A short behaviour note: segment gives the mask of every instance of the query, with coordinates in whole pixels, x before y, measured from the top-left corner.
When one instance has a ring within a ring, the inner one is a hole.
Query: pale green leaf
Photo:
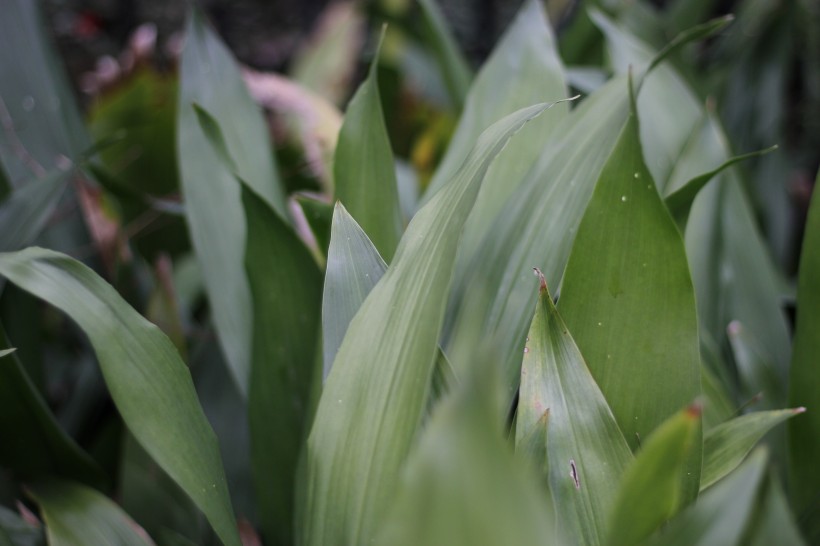
[[[247,223],[247,246],[245,260],[253,304],[253,327],[252,360],[248,403],[249,421],[251,433],[251,455],[260,521],[268,539],[286,545],[293,541],[294,501],[294,488],[297,463],[305,439],[315,351],[318,347],[322,286],[322,275],[310,252],[287,223],[262,199],[243,184],[242,195]]]
[[[308,501],[303,535],[305,544],[356,544],[373,539],[377,524],[394,492],[400,466],[407,454],[424,411],[434,364],[438,339],[459,236],[490,163],[514,132],[550,105],[542,104],[522,110],[503,119],[486,131],[463,167],[442,191],[415,215],[403,237],[391,266],[367,297],[350,324],[325,385],[308,443]]]
[[[32,248],[20,252],[0,254],[0,273],[15,284],[68,314],[87,334],[96,352],[107,386],[121,416],[132,433],[151,456],[186,492],[204,513],[226,546],[237,546],[239,541],[216,439],[199,405],[190,374],[170,340],[155,326],[139,315],[111,287],[84,265],[67,256],[44,249]]]
[[[363,229],[385,260],[389,262],[392,258],[403,230],[403,221],[399,206],[398,191],[393,156],[382,109],[377,76],[379,45],[365,80],[358,89],[348,105],[339,135],[334,158],[334,178],[336,199],[340,200]]]
[[[236,174],[244,180],[285,218],[288,218],[284,195],[273,160],[268,131],[259,108],[250,97],[237,65],[224,45],[195,12],[190,18],[180,68],[180,86],[177,113],[177,151],[189,231],[201,268],[220,343],[230,365],[232,374],[242,393],[246,395],[250,368],[251,296],[244,270],[244,255],[246,229],[239,187],[232,171],[214,151],[193,107],[194,102],[212,116],[224,135],[225,146],[236,166]]]
[[[770,472],[766,484],[766,489],[760,502],[759,516],[752,524],[751,529],[748,533],[750,546],[769,546],[775,544],[795,546],[803,546],[807,543],[800,534],[795,522],[780,481]]]
[[[610,514],[607,545],[628,546],[641,543],[675,513],[685,499],[681,485],[683,481],[680,476],[686,471],[687,460],[692,451],[699,450],[701,420],[700,407],[691,406],[678,412],[656,428],[643,445],[632,463],[624,473],[613,510]]]
[[[707,432],[704,437],[703,456],[703,467],[701,475],[701,489],[705,489],[719,480],[737,467],[760,439],[771,429],[782,422],[805,411],[804,407],[793,409],[754,412],[730,420],[715,427]]]
[[[815,189],[806,225],[799,270],[794,355],[791,365],[789,391],[789,404],[802,405],[808,408],[808,414],[788,423],[791,489],[792,501],[800,520],[807,522],[806,530],[808,538],[812,541],[820,540],[820,499],[817,494],[820,489],[820,467],[817,463],[820,458],[820,334],[820,253],[820,192]]]
[[[616,146],[602,172],[578,230],[564,277],[559,303],[561,313],[616,418],[627,441],[633,449],[666,419],[701,395],[698,327],[694,292],[681,236],[663,204],[643,159],[635,114],[629,117]],[[701,462],[700,448],[691,450],[684,475],[684,498],[691,500],[697,495]]]
[[[48,483],[36,484],[29,488],[29,493],[41,508],[45,522],[49,546],[107,545],[116,546],[153,546],[154,543],[143,529],[139,526],[111,500],[93,489],[69,482],[59,481],[49,481]]]
[[[547,410],[549,414],[546,432],[546,460],[548,468],[550,490],[556,510],[559,535],[573,543],[594,545],[603,543],[608,515],[612,509],[621,476],[632,460],[632,454],[603,395],[589,372],[583,358],[553,303],[542,277],[539,299],[523,356],[520,392],[516,426],[523,432],[537,425]],[[516,448],[524,444],[526,436],[516,433]]]

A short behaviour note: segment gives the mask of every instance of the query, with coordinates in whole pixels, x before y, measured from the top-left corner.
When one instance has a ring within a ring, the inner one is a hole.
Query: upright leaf
[[[615,148],[603,169],[580,225],[565,273],[559,305],[562,315],[609,404],[627,441],[634,450],[659,424],[700,395],[700,356],[694,292],[681,236],[663,204],[644,161],[638,134],[638,121],[634,112],[628,119]],[[701,452],[700,448],[691,450],[684,476],[684,498],[694,499],[698,492]]]
[[[54,171],[40,179],[29,182],[20,188],[11,192],[7,199],[0,204],[0,252],[19,250],[34,243],[37,236],[43,230],[51,216],[65,188],[68,176],[65,172]]]
[[[436,347],[459,236],[489,164],[514,132],[549,106],[542,104],[522,110],[505,118],[487,130],[453,180],[426,206],[416,214],[403,237],[391,266],[370,293],[350,325],[328,376],[308,443],[308,502],[303,536],[305,544],[356,544],[373,539],[378,522],[394,492],[400,466],[407,454],[424,410],[436,353]]]
[[[287,215],[284,193],[276,172],[267,130],[258,108],[249,95],[236,64],[226,48],[195,12],[190,18],[186,29],[187,36],[181,60],[179,102],[177,110],[177,150],[187,220],[192,240],[201,268],[220,343],[230,365],[233,376],[243,394],[247,393],[249,370],[251,334],[251,296],[244,270],[244,252],[246,241],[246,228],[239,187],[232,172],[214,152],[201,127],[192,104],[196,103],[211,114],[223,132],[228,151],[236,164],[237,173],[285,219]]]
[[[463,544],[486,546],[502,544],[532,544],[549,543],[548,537],[554,536],[550,506],[535,477],[529,475],[529,467],[518,465],[502,436],[497,405],[497,369],[491,369],[481,361],[474,373],[436,407],[416,446],[408,456],[394,501],[378,533],[377,544],[445,546]]]
[[[715,483],[737,467],[760,439],[770,430],[778,424],[805,411],[804,407],[793,409],[755,412],[732,419],[715,427],[707,432],[704,437],[703,456],[703,465],[700,488],[704,489]]]
[[[84,265],[62,254],[38,248],[32,248],[20,252],[0,254],[0,273],[21,288],[50,303],[70,316],[87,334],[96,353],[108,388],[120,414],[135,437],[154,459],[185,491],[204,513],[226,546],[237,546],[239,541],[216,439],[199,406],[189,371],[168,338],[129,306],[114,289]]]
[[[696,503],[671,520],[662,530],[654,535],[646,544],[653,546],[709,546],[718,544],[728,546],[740,545],[753,518],[760,486],[764,477],[768,457],[764,448],[758,448],[743,465],[714,487],[705,492]]]
[[[392,258],[401,235],[403,223],[399,205],[397,184],[393,156],[384,119],[378,85],[377,73],[379,45],[365,80],[358,89],[348,105],[340,132],[334,158],[334,172],[335,194],[361,226],[384,258],[389,262]]]
[[[816,183],[806,227],[799,268],[796,325],[793,360],[791,365],[789,391],[789,404],[803,405],[810,409],[806,415],[789,423],[788,430],[792,500],[799,518],[803,521],[812,523],[806,529],[810,541],[820,540],[820,496],[820,469],[816,463],[820,458],[820,355],[820,258],[820,192]]]
[[[137,524],[111,500],[94,490],[71,482],[52,481],[31,486],[30,493],[42,510],[46,525],[49,546],[73,546],[81,544],[107,544],[121,546],[153,546],[154,543],[141,527]]]
[[[244,185],[242,196],[247,222],[248,235],[245,259],[253,302],[253,335],[251,377],[248,406],[251,435],[251,457],[260,518],[266,537],[281,544],[293,542],[294,500],[294,484],[298,458],[305,438],[314,355],[319,343],[318,332],[320,321],[322,276],[312,255],[295,233],[266,202]]]
[[[538,302],[524,352],[517,420],[517,430],[525,431],[537,425],[544,412],[549,412],[546,434],[546,451],[550,489],[556,511],[560,535],[577,544],[603,544],[608,515],[612,509],[621,476],[632,460],[632,454],[603,395],[588,370],[583,358],[553,303],[542,276]],[[516,447],[521,444],[525,437],[516,432]]]
[[[0,464],[25,479],[31,479],[39,476],[54,475],[72,479],[94,486],[100,486],[104,479],[101,469],[74,441],[60,426],[45,401],[24,370],[13,349],[9,349],[5,332],[0,325],[0,435],[7,440],[0,442]]]
[[[334,209],[322,302],[323,360],[324,378],[329,374],[334,359],[350,323],[366,297],[382,276],[388,267],[365,233],[341,203],[337,203]]]
[[[684,499],[681,490],[681,475],[685,470],[687,459],[692,450],[699,449],[700,433],[700,407],[693,405],[675,414],[659,426],[650,436],[624,474],[609,520],[607,544],[612,546],[621,545],[627,546],[641,543],[676,512]]]

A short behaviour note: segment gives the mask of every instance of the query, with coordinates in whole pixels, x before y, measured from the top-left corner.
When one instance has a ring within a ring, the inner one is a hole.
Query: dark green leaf
[[[0,251],[4,252],[9,251],[19,250],[32,244],[43,229],[50,218],[65,188],[69,176],[66,172],[53,171],[41,179],[29,182],[20,188],[12,191],[8,198],[0,204]]]
[[[96,352],[107,386],[123,420],[140,443],[152,457],[186,492],[204,513],[226,546],[237,546],[239,541],[216,440],[198,402],[189,371],[168,338],[125,303],[115,290],[84,265],[62,254],[33,247],[20,252],[0,254],[0,273],[17,285],[63,311],[78,323],[88,336]]]
[[[332,205],[324,201],[301,195],[297,195],[296,200],[301,207],[306,220],[315,238],[318,247],[323,256],[327,256],[331,239],[331,234],[332,218],[334,209]]]

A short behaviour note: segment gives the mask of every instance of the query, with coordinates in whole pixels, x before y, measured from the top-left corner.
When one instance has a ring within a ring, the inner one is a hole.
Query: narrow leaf
[[[305,437],[315,350],[319,347],[318,330],[320,322],[322,275],[310,252],[293,231],[269,205],[244,184],[242,194],[248,233],[245,260],[253,303],[253,333],[251,377],[248,406],[251,435],[251,454],[260,520],[266,536],[280,544],[288,544],[293,541],[294,485],[297,464]]]
[[[235,163],[237,174],[285,218],[287,214],[284,193],[276,171],[267,130],[259,109],[250,96],[235,62],[215,33],[194,12],[187,25],[185,46],[181,58],[179,101],[177,111],[177,150],[187,222],[195,251],[200,264],[220,343],[230,365],[233,376],[243,394],[247,394],[251,338],[251,296],[244,270],[244,256],[246,229],[239,187],[232,172],[209,143],[192,103],[209,112],[224,134],[225,147]]]
[[[700,363],[698,329],[694,293],[681,235],[665,208],[643,159],[635,113],[629,117],[615,149],[604,167],[579,228],[565,274],[559,305],[563,317],[615,416],[627,441],[633,449],[666,419],[700,395]],[[690,451],[685,474],[684,499],[694,499],[698,491],[701,454],[700,448]]]
[[[542,276],[539,299],[523,356],[517,424],[523,432],[536,425],[545,413],[549,411],[549,421],[546,432],[546,460],[548,464],[550,490],[556,510],[560,535],[575,544],[603,544],[607,516],[612,509],[621,476],[632,460],[632,455],[611,411],[588,369],[583,358],[553,303]],[[516,447],[523,446],[525,435],[516,434]]]
[[[682,475],[686,470],[686,463],[692,450],[699,449],[700,433],[700,408],[693,405],[675,414],[659,426],[647,439],[635,459],[624,474],[614,507],[610,515],[608,539],[606,543],[613,546],[620,545],[628,546],[641,543],[675,513],[685,499],[681,491]]]
[[[107,544],[121,546],[154,546],[153,542],[144,530],[140,527],[112,501],[94,490],[71,482],[51,481],[47,483],[39,484],[29,487],[30,494],[41,508],[45,521],[49,546],[75,546],[80,544],[99,545]]]
[[[472,78],[471,70],[466,60],[460,51],[453,35],[447,25],[445,18],[435,0],[419,0],[418,4],[421,9],[424,37],[437,61],[440,72],[455,109],[460,112],[463,108],[470,86]]]
[[[31,479],[39,476],[54,475],[72,479],[98,487],[105,481],[100,468],[74,441],[59,425],[47,404],[24,370],[13,348],[9,348],[5,332],[0,325],[0,405],[0,436],[8,440],[0,442],[0,463],[4,468],[11,469],[23,479]]]
[[[349,326],[325,385],[308,443],[308,506],[303,536],[305,544],[357,544],[373,539],[376,526],[394,491],[399,469],[410,447],[424,410],[459,236],[489,165],[513,133],[550,105],[541,104],[520,111],[505,118],[487,130],[462,168],[450,183],[414,217],[403,237],[391,266],[370,293]]]
[[[646,544],[653,546],[705,546],[718,545],[733,546],[743,544],[742,539],[752,519],[757,502],[758,492],[763,480],[768,459],[767,453],[764,448],[759,448],[749,457],[747,461],[725,479],[704,493],[696,503],[671,520],[662,530],[654,535]]]
[[[107,386],[123,420],[137,439],[154,459],[186,492],[204,513],[226,546],[237,546],[239,542],[216,439],[199,405],[189,372],[170,340],[155,326],[136,313],[111,287],[84,265],[62,254],[38,248],[32,248],[20,252],[0,254],[0,273],[20,287],[65,312],[85,331],[95,349]]]
[[[807,522],[806,532],[810,542],[820,540],[820,499],[817,494],[820,489],[820,469],[816,463],[820,458],[820,358],[820,335],[820,234],[820,191],[815,190],[810,207],[801,254],[798,281],[797,310],[794,345],[794,354],[790,369],[789,403],[806,407],[810,410],[806,415],[789,423],[788,432],[792,502],[800,520]]]
[[[703,459],[703,467],[701,475],[701,489],[705,489],[727,475],[739,465],[754,446],[768,431],[785,420],[804,412],[805,408],[801,407],[794,409],[755,412],[732,419],[713,428],[704,436]]]
[[[32,244],[48,222],[65,188],[68,177],[67,172],[53,171],[44,177],[27,183],[20,188],[12,191],[5,201],[0,204],[0,252],[19,250]]]
[[[389,262],[392,258],[401,235],[403,222],[399,206],[398,193],[394,162],[383,114],[377,79],[378,58],[384,34],[383,30],[377,50],[365,80],[358,89],[348,105],[340,132],[334,158],[335,194],[361,226],[384,258]]]

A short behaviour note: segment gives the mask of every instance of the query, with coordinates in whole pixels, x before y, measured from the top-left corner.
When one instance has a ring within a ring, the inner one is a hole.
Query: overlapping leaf
[[[237,546],[239,542],[216,440],[199,406],[189,371],[168,338],[130,307],[111,287],[85,266],[67,256],[43,249],[32,248],[20,252],[0,254],[0,273],[18,286],[57,307],[78,323],[88,336],[95,350],[110,393],[126,425],[150,455],[186,492],[204,513],[226,546]]]
[[[226,48],[195,12],[188,22],[186,44],[182,54],[177,126],[177,151],[188,224],[195,251],[202,268],[206,288],[220,342],[231,368],[233,376],[243,394],[247,393],[250,362],[251,324],[251,296],[244,270],[244,256],[246,229],[239,187],[233,173],[213,151],[202,128],[192,105],[196,103],[213,116],[224,134],[227,149],[235,163],[237,174],[286,219],[287,213],[283,191],[278,179],[269,141],[268,132],[259,110],[250,97],[235,62]]]
[[[400,465],[406,456],[424,410],[435,358],[437,343],[459,235],[490,163],[514,132],[550,105],[542,104],[521,110],[501,120],[486,131],[459,172],[413,219],[403,237],[391,266],[370,293],[350,325],[328,376],[308,443],[308,506],[303,536],[305,544],[323,544],[332,541],[342,544],[356,544],[373,538],[377,523],[394,491]]]
[[[60,171],[54,171],[40,179],[32,181],[13,191],[0,205],[0,252],[19,250],[34,243],[37,236],[43,229],[50,218],[66,186],[68,174]]]

